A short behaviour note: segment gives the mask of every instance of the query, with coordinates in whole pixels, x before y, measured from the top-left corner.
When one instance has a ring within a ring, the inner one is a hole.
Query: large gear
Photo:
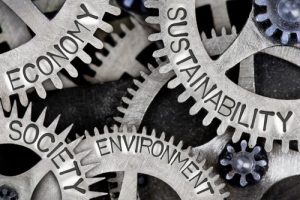
[[[31,120],[31,103],[23,117],[18,117],[17,107],[13,106],[10,116],[6,118],[1,108],[1,129],[0,145],[8,145],[6,144],[21,146],[30,150],[39,156],[40,160],[35,166],[21,174],[13,176],[8,176],[0,175],[0,192],[5,195],[16,194],[18,199],[29,200],[33,198],[42,199],[79,200],[87,200],[103,195],[100,193],[89,191],[89,186],[96,182],[100,179],[86,178],[85,173],[89,171],[95,165],[85,166],[81,165],[81,161],[89,152],[83,152],[80,154],[75,154],[73,149],[77,146],[77,142],[67,144],[66,139],[72,126],[67,127],[61,134],[56,134],[56,129],[59,118],[58,116],[48,127],[44,127],[44,120],[46,113],[46,108],[35,122]],[[47,183],[47,191],[45,196],[45,190],[38,187],[41,183]]]
[[[25,91],[31,88],[35,88],[40,97],[45,98],[46,94],[45,90],[43,86],[43,82],[50,79],[56,88],[62,88],[62,83],[57,73],[63,68],[73,77],[77,76],[77,72],[70,62],[77,56],[86,63],[90,63],[92,58],[83,50],[88,42],[98,48],[102,48],[102,43],[94,37],[95,31],[99,28],[107,32],[112,32],[112,27],[102,20],[105,13],[110,13],[116,15],[120,13],[119,9],[109,4],[108,0],[95,1],[91,0],[85,0],[81,1],[75,0],[67,0],[60,10],[52,20],[47,19],[30,0],[20,1],[3,0],[4,3],[20,17],[35,34],[35,37],[28,42],[13,50],[0,55],[2,63],[1,69],[2,73],[1,79],[2,83],[0,96],[4,107],[7,111],[10,107],[9,95],[18,94],[23,105],[28,105],[28,99]]]
[[[255,146],[258,137],[266,138],[265,147],[267,151],[271,151],[274,140],[282,140],[282,150],[288,151],[289,147],[289,142],[294,140],[298,141],[300,137],[297,132],[300,127],[299,120],[299,100],[289,100],[273,99],[257,95],[240,88],[226,77],[226,72],[240,62],[250,56],[263,50],[276,46],[277,44],[270,40],[267,40],[257,27],[252,19],[253,15],[253,10],[245,27],[231,46],[216,60],[212,60],[208,55],[205,49],[198,33],[195,12],[195,1],[185,1],[177,0],[167,1],[160,0],[158,1],[147,1],[146,4],[149,8],[154,8],[159,10],[159,16],[154,16],[147,19],[148,23],[161,25],[161,33],[152,34],[149,38],[153,41],[162,40],[164,43],[164,48],[159,50],[154,53],[154,57],[160,57],[167,56],[170,62],[163,67],[161,72],[166,72],[174,70],[176,78],[169,82],[169,87],[174,88],[181,84],[185,87],[186,91],[178,98],[179,102],[183,102],[191,97],[195,99],[196,103],[191,107],[190,114],[197,114],[202,108],[206,109],[208,113],[203,122],[204,126],[210,124],[214,118],[220,119],[221,123],[218,129],[218,134],[223,134],[229,126],[235,128],[235,132],[232,138],[235,142],[239,140],[243,132],[250,134],[251,138],[249,142],[250,146]],[[282,47],[283,49],[288,48],[289,50],[287,55],[292,56],[296,60],[298,49],[294,47]],[[271,51],[282,51],[281,47],[276,47]]]
[[[90,136],[87,132],[85,140],[81,138],[77,141],[81,141],[75,150],[76,152],[87,151],[91,151],[88,157],[83,160],[83,164],[96,163],[99,165],[87,173],[87,177],[94,177],[101,174],[109,172],[124,172],[124,178],[119,198],[121,200],[137,198],[137,174],[141,173],[153,176],[163,181],[176,191],[178,195],[181,199],[224,199],[230,194],[222,191],[224,184],[218,184],[218,177],[211,174],[212,169],[204,169],[204,162],[198,163],[193,160],[189,155],[189,150],[183,151],[181,142],[175,146],[173,137],[169,141],[165,141],[165,137],[163,133],[158,139],[154,130],[151,135],[147,135],[145,128],[140,134],[132,127],[132,131],[128,131],[126,127],[120,129],[115,126],[112,133],[106,127],[101,135],[98,130],[95,130],[95,136]]]

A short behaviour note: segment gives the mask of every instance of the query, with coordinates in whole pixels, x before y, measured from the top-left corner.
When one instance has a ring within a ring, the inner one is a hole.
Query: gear
[[[85,139],[78,139],[81,141],[75,150],[76,152],[87,151],[91,151],[88,157],[83,160],[83,164],[98,163],[98,166],[87,173],[87,177],[94,177],[100,174],[109,172],[124,171],[125,174],[119,199],[137,199],[137,174],[141,173],[153,176],[163,181],[173,188],[181,199],[222,199],[228,197],[229,193],[221,191],[225,184],[216,184],[218,180],[218,176],[212,176],[211,172],[211,168],[207,170],[203,168],[204,162],[198,163],[193,160],[188,154],[189,150],[185,151],[182,150],[182,141],[177,145],[173,144],[173,137],[169,142],[165,141],[164,133],[158,139],[154,130],[151,135],[146,135],[146,129],[140,135],[134,128],[129,132],[125,126],[120,130],[115,126],[112,134],[106,127],[103,134],[100,134],[98,130],[95,130],[95,136],[91,137],[88,133]]]
[[[210,124],[214,118],[220,119],[221,123],[218,129],[218,134],[224,134],[228,127],[235,127],[235,132],[232,139],[235,142],[239,141],[243,132],[249,133],[251,137],[249,143],[251,147],[255,146],[258,137],[266,138],[265,149],[271,151],[274,140],[281,140],[283,150],[288,151],[290,141],[295,140],[299,141],[300,137],[297,133],[300,125],[298,122],[300,113],[298,100],[289,100],[271,99],[254,94],[241,88],[236,85],[226,77],[227,71],[248,57],[256,53],[277,45],[270,40],[266,40],[264,36],[257,28],[254,22],[250,17],[242,31],[234,42],[217,60],[213,60],[209,57],[199,36],[197,29],[195,11],[195,1],[174,0],[166,2],[161,0],[157,1],[150,0],[146,2],[147,7],[159,10],[159,16],[155,16],[147,18],[147,22],[153,24],[159,24],[161,28],[161,33],[152,34],[149,38],[153,41],[162,40],[164,44],[164,48],[154,52],[154,57],[168,57],[169,62],[162,67],[161,72],[166,72],[174,70],[176,78],[169,82],[168,87],[174,88],[181,84],[185,87],[186,91],[178,98],[179,102],[183,102],[192,97],[197,101],[190,111],[192,115],[197,113],[202,109],[206,109],[208,113],[203,122],[204,126]],[[289,47],[290,51],[295,53],[293,57],[296,61],[298,49],[294,47]],[[276,47],[271,51],[281,51],[281,47]]]
[[[76,142],[68,144],[65,141],[68,134],[72,126],[70,126],[61,133],[57,135],[55,131],[60,117],[56,118],[48,127],[43,126],[46,113],[46,108],[35,122],[31,120],[31,103],[22,118],[19,118],[16,106],[13,106],[11,113],[9,117],[5,117],[3,112],[1,112],[1,127],[2,127],[0,143],[2,145],[6,144],[22,146],[31,150],[39,156],[41,160],[33,167],[27,171],[18,175],[12,176],[8,176],[0,175],[0,183],[1,189],[0,194],[7,195],[15,194],[19,199],[30,200],[33,195],[45,199],[50,199],[73,200],[75,199],[86,200],[103,195],[100,193],[89,191],[89,186],[100,179],[85,178],[85,172],[95,165],[86,166],[82,166],[81,161],[89,152],[84,152],[76,155],[73,151],[77,144]],[[46,181],[48,190],[52,194],[49,196],[45,196],[45,190],[38,191],[40,183]],[[58,185],[53,185],[48,175],[54,176],[57,181]]]
[[[136,59],[137,55],[143,51],[150,43],[147,39],[148,35],[152,32],[149,28],[141,26],[134,18],[130,18],[130,20],[134,26],[134,28],[130,30],[126,25],[122,24],[120,26],[125,35],[121,39],[116,33],[112,33],[111,35],[116,44],[113,48],[109,43],[104,43],[104,48],[108,50],[108,55],[103,55],[99,52],[96,52],[96,56],[101,62],[100,66],[94,65],[96,64],[91,64],[90,67],[95,73],[95,77],[85,76],[86,80],[93,83],[101,83],[120,79],[123,74],[127,73],[133,77],[139,76],[140,71],[147,72],[147,69],[140,63]],[[128,47],[132,47],[130,51],[128,51]]]
[[[108,32],[112,31],[112,27],[102,20],[103,16],[107,12],[115,15],[120,13],[119,9],[110,5],[108,0],[95,1],[91,0],[85,0],[81,1],[75,0],[67,0],[56,16],[51,20],[45,17],[31,1],[27,0],[20,2],[17,0],[3,0],[3,2],[21,18],[35,34],[34,38],[25,44],[13,50],[0,55],[2,62],[2,88],[0,96],[5,109],[9,111],[10,105],[9,96],[13,94],[18,94],[22,105],[28,105],[28,99],[25,91],[31,88],[35,88],[40,97],[45,98],[46,92],[43,86],[43,82],[50,79],[56,88],[62,88],[62,83],[57,74],[63,67],[72,77],[77,76],[77,72],[70,62],[77,56],[86,63],[91,63],[91,58],[83,49],[88,42],[98,48],[102,48],[102,43],[93,36],[96,30],[100,28]]]
[[[254,0],[255,4],[260,8],[262,7],[266,7],[266,11],[262,12],[257,11],[259,14],[256,15],[255,20],[262,25],[265,25],[265,34],[269,37],[275,37],[277,31],[280,32],[281,37],[280,38],[281,43],[285,45],[293,41],[294,42],[300,43],[300,2],[296,0]],[[267,25],[266,21],[270,21]]]
[[[259,154],[265,155],[260,146],[256,146],[250,150],[247,149],[248,144],[246,140],[242,140],[240,143],[240,150],[238,153],[232,145],[228,144],[224,150],[224,151],[220,156],[220,165],[223,167],[231,166],[231,170],[226,174],[226,180],[232,180],[236,176],[240,176],[239,184],[243,187],[247,186],[249,183],[254,183],[260,181],[262,177],[265,173],[267,169],[267,165],[268,163],[267,159],[260,158],[262,159],[257,160],[257,157],[263,157]],[[248,178],[250,174],[252,177]],[[262,156],[265,157],[267,156]]]

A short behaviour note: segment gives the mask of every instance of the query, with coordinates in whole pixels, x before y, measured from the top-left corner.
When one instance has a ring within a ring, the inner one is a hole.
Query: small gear
[[[185,91],[178,98],[178,102],[184,102],[191,98],[195,99],[195,103],[190,110],[191,115],[198,113],[202,108],[209,112],[203,120],[203,125],[208,125],[216,118],[222,121],[217,130],[218,134],[224,134],[230,128],[234,128],[233,141],[235,142],[239,141],[243,133],[247,133],[251,136],[249,142],[250,146],[255,146],[257,138],[261,137],[266,139],[265,147],[266,151],[271,151],[274,140],[281,140],[283,152],[289,151],[289,141],[300,141],[300,137],[297,131],[300,127],[299,120],[299,100],[292,100],[272,99],[255,94],[241,88],[231,81],[226,75],[229,70],[250,56],[269,48],[280,54],[284,48],[289,48],[289,56],[293,56],[293,60],[297,60],[299,50],[296,46],[282,47],[270,40],[266,39],[257,27],[252,19],[254,15],[253,10],[248,20],[242,31],[225,52],[216,60],[210,58],[202,42],[197,29],[197,19],[195,15],[195,0],[187,1],[179,0],[172,0],[167,2],[162,0],[149,0],[145,2],[147,7],[158,10],[158,16],[150,16],[146,21],[151,24],[158,24],[161,28],[160,32],[150,35],[149,39],[152,41],[163,41],[164,47],[153,54],[155,58],[167,57],[168,62],[159,71],[163,73],[171,71],[175,71],[176,77],[168,83],[169,88],[174,88],[180,85],[185,86]]]
[[[75,155],[73,151],[77,143],[66,144],[65,140],[72,126],[70,126],[61,133],[56,135],[55,131],[60,117],[56,118],[48,127],[43,126],[46,113],[46,108],[35,122],[31,120],[31,103],[22,118],[18,117],[17,107],[13,106],[10,116],[6,118],[1,108],[1,133],[0,145],[5,145],[7,144],[21,146],[29,149],[38,155],[41,159],[35,166],[21,174],[13,176],[0,175],[0,197],[5,199],[9,198],[14,199],[30,200],[33,195],[39,198],[48,199],[72,200],[76,199],[81,200],[87,200],[103,195],[100,193],[89,191],[89,186],[100,179],[86,178],[85,173],[95,165],[86,166],[82,166],[81,161],[89,152],[84,152]],[[38,191],[40,183],[45,181],[51,195],[45,196],[45,190]],[[53,185],[50,179],[48,179],[48,175],[55,177],[57,185]]]
[[[43,82],[50,79],[56,88],[62,88],[62,83],[57,73],[64,69],[73,77],[77,77],[77,71],[71,63],[74,58],[78,57],[86,63],[90,63],[92,58],[82,49],[89,43],[98,48],[102,48],[102,43],[93,36],[98,28],[100,28],[107,32],[112,32],[112,27],[102,20],[105,13],[110,13],[116,15],[120,13],[121,10],[109,4],[109,0],[102,0],[98,1],[90,0],[85,0],[81,1],[75,0],[66,0],[63,6],[53,19],[49,20],[31,1],[27,0],[20,1],[18,0],[2,0],[32,31],[35,35],[31,40],[21,46],[0,55],[2,66],[1,65],[2,74],[1,78],[2,84],[0,95],[3,106],[8,111],[10,107],[9,95],[18,94],[22,105],[28,105],[28,99],[26,93],[28,89],[33,88],[37,91],[38,95],[42,98],[46,98],[46,93]]]
[[[261,180],[267,169],[268,160],[263,158],[258,160],[257,161],[257,157],[266,157],[266,154],[262,150],[261,146],[255,146],[252,150],[247,150],[248,144],[246,140],[242,140],[240,143],[240,151],[236,151],[232,145],[228,144],[224,150],[224,151],[220,156],[220,165],[224,167],[230,166],[231,167],[230,171],[226,175],[226,180],[232,180],[236,176],[240,176],[239,184],[243,187],[247,186],[249,183],[249,178],[251,183],[258,182]],[[252,174],[252,177],[247,177]],[[261,156],[260,154],[265,155],[265,156]]]
[[[114,81],[120,79],[123,74],[127,73],[133,77],[139,76],[140,71],[148,72],[147,70],[136,58],[150,43],[147,39],[148,35],[152,32],[150,29],[139,24],[140,23],[133,18],[130,18],[130,20],[134,26],[131,30],[125,24],[121,24],[120,26],[125,35],[121,38],[116,33],[112,33],[111,35],[116,44],[113,48],[109,43],[104,43],[104,49],[108,50],[108,55],[104,55],[99,52],[96,52],[96,56],[101,62],[100,67],[94,64],[90,64],[90,68],[95,72],[95,76],[91,77],[89,76],[85,76],[85,79],[92,83],[101,83],[109,81]],[[128,47],[132,47],[129,52]]]
[[[137,199],[137,174],[141,173],[155,177],[166,183],[177,192],[178,196],[182,199],[224,199],[230,194],[222,191],[224,184],[217,184],[218,180],[218,176],[212,176],[211,172],[211,168],[207,169],[203,168],[205,162],[197,163],[189,155],[189,150],[182,151],[182,141],[178,145],[174,145],[173,137],[167,142],[163,133],[158,139],[154,130],[151,135],[147,135],[145,128],[140,134],[133,128],[129,132],[125,126],[120,130],[116,125],[111,133],[106,127],[101,135],[98,130],[95,130],[95,136],[91,136],[87,133],[85,139],[78,139],[79,144],[75,150],[76,152],[87,151],[91,151],[88,157],[83,160],[83,164],[98,163],[98,166],[87,173],[87,177],[94,177],[101,174],[109,172],[124,172],[124,178],[119,198],[120,200],[127,199]]]
[[[265,34],[269,37],[275,37],[277,31],[281,34],[280,39],[281,43],[285,45],[292,42],[300,43],[300,2],[297,0],[254,0],[255,3],[259,8],[264,7],[266,8],[266,11],[261,11],[256,15],[255,20],[259,23],[265,25]]]

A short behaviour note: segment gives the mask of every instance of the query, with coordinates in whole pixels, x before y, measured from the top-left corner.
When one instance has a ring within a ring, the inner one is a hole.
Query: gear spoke
[[[47,30],[50,30],[50,25],[49,21],[46,16],[42,14],[34,4],[29,0],[23,0],[21,1],[17,0],[3,0],[3,2],[15,12],[15,14],[19,16],[30,28],[35,34],[38,34]]]
[[[138,177],[136,172],[129,171],[124,173],[124,177],[122,185],[122,188],[120,193],[119,200],[136,200],[137,198],[137,179]]]
[[[219,68],[219,73],[224,74],[226,74],[227,71],[235,66],[241,62],[245,59],[251,56],[256,53],[261,51],[267,48],[272,46],[272,44],[268,42],[265,41],[263,37],[258,31],[255,26],[253,21],[249,20],[245,27],[238,37],[234,42],[224,53],[217,61],[217,65]],[[234,57],[232,56],[235,55]]]

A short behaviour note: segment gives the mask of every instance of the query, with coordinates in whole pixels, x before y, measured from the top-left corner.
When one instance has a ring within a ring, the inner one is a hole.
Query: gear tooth
[[[217,36],[215,29],[212,29],[211,32],[212,38],[216,38]]]
[[[18,112],[17,105],[16,101],[13,101],[12,105],[10,118],[17,119],[18,117]]]
[[[161,4],[161,2],[160,1],[146,0],[144,3],[145,7],[148,8],[152,8],[156,9],[160,8]]]
[[[123,107],[117,107],[117,110],[122,113],[125,114],[126,113],[126,109]]]
[[[235,144],[236,143],[241,139],[242,133],[241,131],[237,130],[236,129],[233,135],[232,140]]]
[[[47,95],[46,92],[45,88],[40,84],[36,84],[35,87],[36,91],[38,95],[39,96],[43,99],[45,99]]]
[[[155,16],[150,16],[146,18],[145,21],[150,24],[159,24],[160,22],[160,21],[159,17]]]
[[[123,118],[119,117],[114,117],[113,119],[117,122],[121,124],[123,124]]]
[[[106,134],[110,133],[109,130],[108,126],[105,126],[104,129],[104,134]],[[98,133],[99,133],[99,130],[97,128]],[[101,134],[99,134],[97,134],[99,135]],[[96,134],[96,131],[95,132]]]
[[[47,107],[45,107],[39,116],[36,122],[36,123],[41,125],[42,127],[44,123],[47,110]]]
[[[58,135],[59,140],[61,141],[65,141],[69,134],[73,126],[73,124],[70,125]]]
[[[278,28],[274,25],[272,25],[268,28],[267,28],[265,32],[267,36],[271,37],[273,34],[274,36],[274,34],[277,29]]]
[[[202,32],[201,35],[202,40],[204,41],[208,40],[207,37],[206,33],[204,32]]]
[[[283,43],[284,45],[288,44],[288,43],[290,40],[290,33],[286,32],[283,32],[281,38],[282,45]]]
[[[88,196],[85,198],[90,199],[94,199],[98,197],[107,196],[108,194],[104,192],[100,192],[90,191],[86,194]]]
[[[105,59],[103,55],[104,54],[99,53],[101,52],[96,52],[95,55],[98,60],[101,61],[104,59]],[[99,68],[98,66],[97,69]],[[105,45],[106,47],[106,44]]]
[[[178,149],[183,149],[183,143],[184,142],[180,141],[177,146]]]
[[[248,144],[248,145],[250,148],[254,148],[256,146],[257,142],[257,136],[253,134],[251,134],[250,137]]]
[[[128,129],[126,125],[122,125],[121,129],[123,133],[128,133]]]
[[[75,135],[76,138],[80,138],[81,137],[77,132]]]
[[[85,51],[81,50],[83,51],[79,51],[77,55],[85,64],[90,64],[92,61],[92,57],[91,59],[90,55],[88,55]]]
[[[193,153],[192,147],[190,146],[188,146],[188,148],[186,150],[187,153],[189,154]],[[194,159],[197,160],[197,156],[192,156],[196,158]]]
[[[122,101],[127,104],[130,104],[132,102],[131,99],[130,99],[127,97],[122,97]]]
[[[145,126],[142,128],[142,134],[147,135],[147,130]]]
[[[134,133],[137,133],[137,129],[136,126],[132,125],[134,126],[131,126],[131,130],[133,130],[130,132]]]
[[[63,85],[62,81],[58,75],[54,76],[51,78],[51,81],[55,87],[55,88],[60,89],[64,88],[63,87]]]
[[[148,76],[144,71],[140,71],[140,74],[143,79],[147,79],[148,77]]]
[[[167,55],[167,50],[164,48],[157,50],[153,52],[153,57],[158,58],[162,57]]]
[[[190,95],[188,91],[185,91],[179,95],[178,98],[178,102],[181,103],[186,102],[190,97]]]
[[[26,106],[28,105],[28,97],[26,93],[27,92],[23,92],[18,95],[20,100],[21,105],[25,107]]]
[[[232,33],[233,35],[237,35],[237,30],[235,26],[232,26]]]
[[[71,64],[67,64],[64,69],[66,70],[71,77],[76,78],[78,76],[78,72],[75,67]]]
[[[267,138],[265,142],[265,148],[266,152],[270,152],[273,148],[273,141],[274,140],[270,139]]]
[[[267,1],[265,0],[255,0],[255,4],[259,5],[260,6],[267,6]]]
[[[136,91],[131,88],[128,88],[127,90],[129,93],[130,94],[133,96],[135,96],[136,92]]]
[[[289,140],[283,139],[282,142],[282,152],[284,153],[288,153],[289,149]]]
[[[222,35],[226,35],[227,33],[226,32],[226,28],[224,27],[222,27],[221,32]]]
[[[108,43],[104,43],[104,46],[106,50],[110,53],[113,52],[111,51],[115,51],[113,50],[114,48],[114,47]]]
[[[48,128],[51,132],[55,132],[56,129],[61,116],[62,115],[58,115],[54,120],[48,127]]]
[[[110,4],[105,7],[105,12],[109,13],[116,16],[121,14],[121,9],[119,7],[112,5],[110,5]]]
[[[260,14],[255,17],[257,18],[255,18],[257,22],[263,22],[269,19],[269,15],[265,13],[264,14]]]
[[[209,112],[204,118],[202,122],[204,126],[207,126],[211,124],[214,118],[215,117],[211,114]]]
[[[174,144],[174,136],[171,136],[170,140],[169,141],[170,144]]]
[[[199,165],[203,168],[206,162],[206,159],[204,159],[200,161],[199,164]]]
[[[133,81],[136,86],[140,88],[144,85],[139,81],[140,80],[135,79]]]
[[[86,138],[90,138],[91,137],[90,133],[86,130],[84,131],[84,135]]]
[[[206,170],[207,174],[211,175],[213,170],[213,167],[210,167]]]
[[[166,73],[170,72],[173,68],[171,64],[169,63],[167,64],[163,64],[165,65],[161,66],[159,72],[162,73]]]
[[[152,73],[155,69],[152,64],[148,63],[148,65],[147,65],[149,70],[150,70]]]
[[[119,127],[117,125],[113,125],[113,129],[114,133],[118,133],[119,131]]]
[[[102,41],[95,37],[91,37],[89,40],[89,43],[95,47],[97,49],[102,49],[104,45],[103,45]]]
[[[211,180],[213,183],[214,183],[219,180],[220,176],[221,175],[216,175],[212,177]]]
[[[130,30],[125,24],[120,24],[120,27],[122,31],[126,34],[127,34],[131,31]]]
[[[118,43],[120,40],[121,39],[118,34],[114,33],[111,33],[111,36],[116,43]]]
[[[87,184],[89,185],[93,185],[93,184],[101,182],[107,178],[104,177],[98,177],[94,178],[90,178],[86,179]],[[94,166],[91,167],[95,168],[95,164]],[[88,170],[87,172],[91,170],[92,169]]]
[[[154,128],[151,133],[152,138],[153,137],[156,137],[156,130]]]
[[[100,21],[99,24],[99,28],[105,32],[107,33],[111,33],[113,31],[113,27],[108,23],[103,21]]]
[[[162,40],[162,36],[161,33],[154,33],[150,35],[149,34],[148,40],[153,42]]]
[[[3,109],[6,111],[10,111],[11,109],[11,102],[8,94],[7,96],[1,97],[1,101]]]
[[[71,141],[68,145],[70,149],[71,149],[76,153],[77,153],[76,148],[77,150],[78,146],[80,146],[80,145],[83,141],[83,135],[82,137],[78,137],[73,141]]]
[[[178,87],[181,83],[179,79],[180,78],[175,77],[174,79],[170,80],[168,84],[168,88],[172,89]]]
[[[31,120],[32,114],[32,104],[31,101],[26,109],[25,113],[23,118],[30,120]],[[2,116],[1,113],[0,116]],[[0,111],[2,110],[1,108]]]
[[[223,135],[226,131],[227,129],[227,125],[226,124],[221,122],[222,123],[218,126],[217,130],[217,134],[219,135]]]
[[[164,141],[165,141],[166,136],[164,131],[163,133],[162,131],[162,133],[160,137],[161,140]]]
[[[202,103],[200,102],[196,102],[190,109],[189,113],[191,114],[189,115],[195,115],[200,111],[202,107]]]

